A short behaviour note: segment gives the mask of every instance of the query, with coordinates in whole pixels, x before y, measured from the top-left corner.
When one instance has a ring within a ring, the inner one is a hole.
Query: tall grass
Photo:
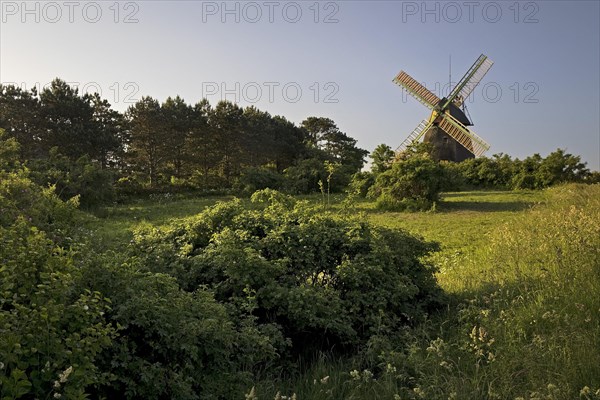
[[[572,399],[600,397],[600,186],[570,185],[549,190],[545,204],[530,211],[502,226],[490,235],[490,244],[460,271],[468,285],[459,285],[468,301],[457,304],[456,313],[448,312],[448,317],[455,315],[454,328],[437,340],[430,341],[429,350],[413,361],[421,363],[421,385],[427,385],[425,398],[445,398],[454,392],[459,399],[504,398]],[[456,284],[458,278],[450,273],[444,278]],[[444,368],[434,367],[436,362]]]

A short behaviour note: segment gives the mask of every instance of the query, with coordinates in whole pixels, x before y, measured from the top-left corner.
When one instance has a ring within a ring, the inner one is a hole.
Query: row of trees
[[[343,133],[330,118],[309,117],[298,126],[281,116],[273,116],[254,107],[243,108],[229,101],[221,101],[214,107],[205,99],[195,104],[188,104],[181,97],[169,98],[162,103],[151,97],[144,97],[123,113],[113,110],[108,102],[96,94],[83,94],[60,79],[56,79],[39,93],[34,89],[27,91],[15,86],[0,86],[0,127],[20,143],[20,157],[22,162],[47,160],[57,153],[74,162],[84,157],[102,169],[113,171],[130,184],[153,188],[175,184],[182,184],[200,188],[230,188],[247,169],[259,168],[281,175],[291,167],[296,167],[291,174],[308,179],[312,190],[318,189],[315,179],[314,165],[320,165],[315,177],[322,180],[327,175],[325,161],[339,166],[338,173],[345,176],[340,184],[347,183],[351,175],[362,168],[367,152],[356,146],[356,140]]]
[[[356,140],[344,134],[330,118],[308,117],[298,126],[280,116],[273,116],[254,107],[243,108],[225,100],[213,106],[205,99],[190,105],[180,97],[168,98],[162,103],[151,97],[144,97],[123,113],[113,110],[108,102],[96,94],[82,94],[62,80],[56,79],[39,93],[35,90],[26,91],[14,86],[0,86],[0,128],[20,143],[20,160],[33,171],[32,178],[41,185],[53,184],[64,200],[80,193],[82,207],[91,207],[114,199],[115,187],[123,194],[134,194],[148,190],[199,189],[206,191],[232,189],[249,194],[266,187],[296,193],[344,190],[362,167],[368,152],[356,146]],[[436,190],[459,190],[466,187],[486,187],[520,189],[539,189],[559,183],[593,180],[592,175],[578,157],[559,150],[544,158],[537,154],[523,160],[515,159],[503,154],[469,160],[454,164],[443,163],[441,169],[431,160],[420,159],[437,171],[444,170],[444,177],[435,180],[445,184]],[[372,171],[355,176],[353,186],[364,195],[381,174],[376,197],[386,191],[383,186],[388,185],[395,154],[389,146],[381,144],[372,153]],[[412,165],[406,153],[403,157],[406,165],[396,171],[407,171],[401,178],[406,182],[414,180],[415,167],[422,171],[424,166]],[[431,204],[437,200],[437,194],[423,202],[419,200],[416,204]],[[427,188],[426,184],[418,181],[419,188]],[[426,144],[421,151],[428,152]],[[429,171],[434,177],[438,172]]]
[[[449,165],[448,167],[458,179],[457,186],[482,187],[516,189],[541,189],[562,183],[577,182],[587,182],[592,183],[598,180],[598,172],[592,173],[581,160],[579,156],[570,154],[562,149],[558,149],[545,157],[535,154],[524,159],[513,158],[505,154],[496,154],[491,157],[484,157],[466,160],[455,165]]]
[[[448,170],[450,190],[459,190],[465,188],[493,188],[516,189],[540,189],[562,183],[577,182],[591,182],[597,179],[597,174],[590,171],[580,157],[569,153],[562,149],[558,149],[544,158],[537,153],[522,160],[502,153],[487,157],[468,159],[458,163],[443,162],[442,165]],[[370,156],[372,163],[371,172],[376,175],[391,169],[394,162],[407,158],[410,154],[417,153],[429,152],[427,145],[421,145],[410,149],[404,156],[397,158],[395,153],[388,145],[382,144],[374,149]]]

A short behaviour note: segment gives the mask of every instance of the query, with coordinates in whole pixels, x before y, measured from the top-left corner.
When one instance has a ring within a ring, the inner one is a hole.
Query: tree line
[[[468,159],[458,163],[444,161],[436,162],[431,155],[433,149],[429,143],[418,143],[410,146],[405,152],[398,154],[385,144],[378,145],[369,156],[372,160],[371,170],[355,173],[349,186],[349,191],[363,197],[373,199],[379,208],[390,210],[428,210],[434,208],[441,197],[441,193],[477,189],[524,190],[537,190],[560,184],[577,182],[584,183],[600,183],[600,173],[590,171],[580,157],[559,149],[544,157],[536,153],[521,160],[502,153],[491,156]]]
[[[382,144],[373,149],[371,172],[360,172],[369,153],[356,145],[357,141],[340,130],[332,119],[321,117],[308,117],[298,125],[281,116],[274,116],[253,106],[244,108],[228,101],[221,101],[213,106],[205,98],[192,105],[180,97],[169,97],[163,102],[148,96],[142,98],[121,114],[97,94],[82,94],[62,80],[56,79],[38,93],[35,88],[29,91],[10,85],[0,87],[0,130],[19,143],[19,160],[28,167],[35,182],[43,186],[52,185],[61,198],[66,200],[79,194],[81,207],[90,208],[115,200],[116,195],[127,196],[166,191],[199,191],[203,193],[230,191],[249,195],[257,190],[268,188],[294,193],[342,191],[348,188],[364,196],[379,177],[370,197],[376,198],[399,180],[409,185],[404,189],[395,188],[399,196],[419,197],[421,192],[434,193],[474,188],[539,189],[565,182],[597,182],[599,173],[589,171],[579,157],[559,149],[544,158],[537,154],[521,160],[503,154],[466,160],[460,163],[438,163],[420,158],[430,169],[411,164],[410,153],[398,155],[387,145]],[[439,199],[437,194],[416,200],[417,208],[427,207]],[[421,144],[417,153],[431,153],[426,144]],[[398,162],[405,163],[393,170],[392,165]],[[427,169],[427,177],[417,179],[416,172],[424,176]],[[437,182],[432,192],[430,182]]]
[[[20,143],[20,162],[41,166],[38,170],[45,171],[66,163],[87,164],[111,174],[96,173],[100,176],[112,176],[122,188],[140,190],[179,186],[198,189],[218,189],[231,188],[245,175],[252,175],[250,181],[273,181],[287,175],[291,191],[302,192],[318,190],[318,180],[324,181],[328,174],[326,163],[338,166],[336,181],[340,187],[348,183],[351,175],[361,169],[368,152],[356,146],[357,141],[341,131],[330,118],[308,117],[299,126],[281,116],[274,116],[253,106],[244,108],[228,101],[221,101],[213,106],[205,98],[194,104],[190,104],[180,97],[169,97],[163,102],[149,96],[143,97],[123,113],[114,110],[108,102],[97,94],[80,94],[76,88],[59,79],[55,80],[39,92],[35,88],[28,91],[12,85],[0,85],[0,128]],[[48,183],[61,184],[48,178]]]

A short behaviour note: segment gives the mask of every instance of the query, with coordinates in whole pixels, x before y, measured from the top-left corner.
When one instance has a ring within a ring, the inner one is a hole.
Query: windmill
[[[461,161],[465,159],[480,156],[488,150],[490,145],[466,127],[473,125],[465,114],[464,102],[483,78],[493,64],[491,60],[482,54],[474,63],[447,97],[441,99],[402,70],[393,81],[405,89],[420,102],[432,110],[430,118],[422,121],[402,143],[397,149],[397,153],[404,152],[409,145],[418,141],[424,136],[424,141],[433,144],[433,157],[439,160]]]

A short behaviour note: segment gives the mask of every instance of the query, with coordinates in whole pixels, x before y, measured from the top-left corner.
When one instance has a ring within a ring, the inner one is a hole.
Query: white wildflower
[[[73,367],[71,366],[69,367],[59,375],[60,383],[65,383],[72,372],[73,371]]]

